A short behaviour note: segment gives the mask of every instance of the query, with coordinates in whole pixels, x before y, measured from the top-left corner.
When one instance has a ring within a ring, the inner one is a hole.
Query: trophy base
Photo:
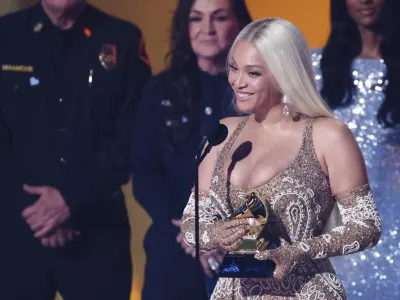
[[[257,252],[258,247],[257,246],[257,241],[256,239],[252,239],[244,238],[242,243],[243,244],[239,245],[238,249],[229,252],[229,254],[247,254],[252,255],[254,256]]]
[[[253,257],[255,253],[249,254],[245,254],[236,252],[234,253],[228,253],[225,257],[219,269],[218,276],[224,278],[266,278],[273,277],[273,275],[276,265],[272,260],[258,260]]]

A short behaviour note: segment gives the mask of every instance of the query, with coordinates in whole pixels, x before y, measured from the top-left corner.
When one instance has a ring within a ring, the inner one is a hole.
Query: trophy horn
[[[246,203],[244,204],[235,211],[229,218],[229,219],[240,218],[253,218],[260,224],[264,224],[267,222],[268,216],[268,210],[265,204],[255,192],[252,192],[248,195]]]

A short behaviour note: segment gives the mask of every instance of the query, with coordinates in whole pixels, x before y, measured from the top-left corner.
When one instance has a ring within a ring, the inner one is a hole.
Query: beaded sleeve
[[[342,220],[344,225],[334,228],[331,232],[296,243],[297,248],[302,252],[303,256],[314,259],[350,254],[370,248],[377,244],[381,233],[381,224],[379,215],[369,185],[363,185],[343,195],[337,196],[336,199]]]
[[[200,243],[200,251],[209,251],[216,248],[215,239],[213,235],[214,224],[228,215],[227,208],[222,205],[220,201],[218,201],[218,197],[212,190],[208,193],[199,193],[199,221]],[[188,244],[194,247],[195,245],[195,201],[194,192],[192,192],[183,214],[181,225],[181,230],[183,234],[184,241]]]

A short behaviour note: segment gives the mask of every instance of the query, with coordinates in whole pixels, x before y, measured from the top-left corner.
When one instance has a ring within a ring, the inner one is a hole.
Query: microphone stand
[[[218,145],[223,142],[226,138],[228,134],[228,130],[225,125],[219,124],[216,130],[211,136],[207,137],[208,136],[203,136],[202,140],[198,148],[195,158],[196,163],[195,182],[194,184],[195,202],[195,253],[197,262],[199,267],[201,267],[200,256],[200,249],[199,216],[199,178],[198,169],[201,163],[210,151],[212,147]],[[207,140],[209,142],[203,153],[202,152]]]
[[[199,176],[198,169],[205,156],[207,155],[211,148],[207,146],[203,154],[202,153],[204,146],[207,141],[207,137],[205,135],[198,149],[198,151],[195,157],[196,165],[195,180],[194,184],[195,204],[195,256],[199,266],[201,266],[200,258],[199,235]]]

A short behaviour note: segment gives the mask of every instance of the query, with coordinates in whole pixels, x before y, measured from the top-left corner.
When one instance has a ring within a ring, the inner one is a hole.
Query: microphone
[[[195,232],[196,258],[198,262],[198,266],[201,268],[200,256],[199,239],[199,187],[198,168],[201,163],[213,147],[218,145],[222,143],[226,139],[228,135],[228,130],[226,126],[222,124],[218,123],[213,129],[209,130],[208,134],[203,134],[204,131],[202,129],[203,138],[198,149],[198,152],[196,156],[196,160],[197,168],[195,178],[194,190],[195,196]],[[202,155],[202,150],[204,146],[208,140],[208,144]],[[202,274],[201,270],[198,274]],[[207,128],[211,129],[211,127]]]
[[[227,138],[228,134],[228,128],[223,124],[218,123],[218,125],[208,134],[204,136],[199,148],[199,152],[201,152],[196,156],[197,162],[198,160],[198,165],[203,161],[206,156],[214,146],[216,146],[220,144]],[[208,144],[203,153],[202,155],[201,153],[202,149],[204,148],[205,142],[207,142],[208,140]]]

